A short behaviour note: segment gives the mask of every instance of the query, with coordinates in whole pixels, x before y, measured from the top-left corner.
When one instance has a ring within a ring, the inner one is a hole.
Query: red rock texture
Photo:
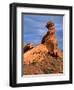
[[[23,74],[28,75],[37,74],[41,74],[56,73],[63,73],[63,53],[58,47],[58,43],[55,32],[56,32],[56,30],[54,24],[54,23],[49,22],[47,25],[48,31],[46,35],[42,38],[41,44],[38,45],[34,47],[33,45],[29,43],[29,44],[24,47],[25,52],[23,54]]]
[[[43,60],[45,57],[45,56],[48,52],[48,50],[45,45],[41,44],[37,46],[23,54],[24,63],[27,64],[29,64],[33,62],[34,61],[38,62]]]

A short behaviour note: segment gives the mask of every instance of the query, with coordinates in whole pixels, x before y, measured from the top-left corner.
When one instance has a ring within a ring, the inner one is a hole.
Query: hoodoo
[[[42,39],[41,43],[45,45],[47,48],[49,53],[52,55],[57,57],[58,55],[58,43],[55,32],[56,32],[56,30],[55,26],[53,22],[49,21],[46,26],[48,30],[48,31],[44,37]]]

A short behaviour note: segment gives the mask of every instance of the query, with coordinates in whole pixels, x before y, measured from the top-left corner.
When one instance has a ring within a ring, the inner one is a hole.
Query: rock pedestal
[[[45,45],[47,48],[49,53],[53,55],[53,56],[57,56],[58,54],[58,44],[55,32],[56,32],[55,25],[51,22],[49,22],[47,27],[48,29],[48,31],[46,35],[42,38],[42,42],[41,43]]]

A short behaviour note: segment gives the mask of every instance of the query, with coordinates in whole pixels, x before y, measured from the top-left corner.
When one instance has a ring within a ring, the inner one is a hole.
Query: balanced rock
[[[58,55],[58,43],[55,32],[56,32],[56,30],[55,26],[53,22],[49,21],[46,26],[48,30],[48,31],[44,37],[42,39],[41,43],[45,45],[47,48],[49,53],[52,55],[57,57]]]

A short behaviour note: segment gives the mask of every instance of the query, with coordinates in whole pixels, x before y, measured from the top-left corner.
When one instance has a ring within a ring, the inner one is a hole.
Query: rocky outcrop
[[[61,50],[59,48],[59,55],[62,57],[57,57],[57,58],[53,56],[48,53],[48,50],[45,45],[41,44],[37,46],[23,54],[23,59],[24,57],[23,62],[23,68],[24,66],[23,70],[23,74],[28,75],[43,74],[52,74],[59,73],[63,73],[63,54]]]
[[[24,53],[33,48],[34,47],[32,43],[29,43],[23,47],[23,51]]]
[[[63,53],[58,47],[58,43],[55,32],[55,27],[53,23],[49,22],[46,27],[48,28],[48,32],[47,33],[42,39],[41,44],[40,44],[36,46],[34,46],[34,45],[30,43],[26,45],[25,45],[24,49],[23,58],[23,74],[29,75],[36,74],[43,74],[58,73],[63,73]]]
[[[25,64],[29,64],[33,62],[39,62],[43,60],[46,56],[46,55],[48,52],[48,50],[45,45],[41,44],[37,46],[23,54],[24,62]]]
[[[27,64],[24,63],[23,66],[24,67],[23,70],[23,74],[28,75],[42,74],[57,74],[55,73],[59,74],[57,73],[63,73],[63,58],[59,58],[59,56],[56,60],[56,58],[51,56],[52,55],[46,54],[42,60],[40,61],[32,61],[31,63]]]

